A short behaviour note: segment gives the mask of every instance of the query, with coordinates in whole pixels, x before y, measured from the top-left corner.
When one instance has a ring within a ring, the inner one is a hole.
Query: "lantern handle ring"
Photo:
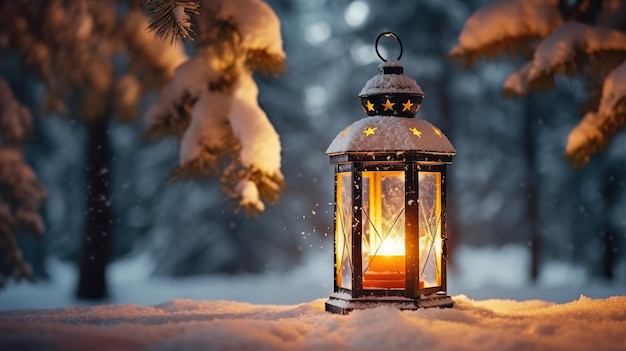
[[[379,45],[379,41],[383,36],[387,37],[391,37],[396,39],[400,47],[400,53],[396,60],[400,60],[402,56],[403,52],[403,47],[402,43],[400,39],[395,33],[389,31],[381,33],[376,39],[375,45],[375,49],[378,56],[383,62],[387,62],[387,60],[380,54],[378,46]]]

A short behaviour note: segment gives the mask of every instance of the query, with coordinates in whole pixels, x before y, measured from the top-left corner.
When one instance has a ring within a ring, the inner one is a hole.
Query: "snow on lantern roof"
[[[336,136],[326,151],[327,155],[355,152],[400,152],[409,151],[438,154],[453,155],[457,152],[445,135],[437,128],[427,121],[416,118],[410,118],[379,116],[370,116],[354,122]]]
[[[456,153],[452,145],[445,135],[437,128],[425,120],[415,118],[425,95],[415,80],[403,74],[403,67],[398,61],[402,55],[402,44],[398,37],[389,31],[378,36],[376,43],[376,51],[378,55],[384,62],[379,65],[379,73],[370,79],[365,85],[359,94],[363,110],[369,116],[353,123],[338,134],[325,152],[330,156],[347,153],[388,152],[412,152],[452,156]],[[396,60],[388,61],[381,56],[378,50],[378,40],[383,36],[390,36],[396,39],[400,46],[400,54]]]
[[[379,74],[376,75],[369,80],[362,89],[358,96],[362,97],[375,94],[396,93],[414,94],[417,95],[425,96],[422,90],[419,86],[416,81],[402,73],[402,67],[398,61],[394,60],[381,63],[379,66]],[[386,74],[387,71],[393,72],[397,68],[399,73],[393,74]]]

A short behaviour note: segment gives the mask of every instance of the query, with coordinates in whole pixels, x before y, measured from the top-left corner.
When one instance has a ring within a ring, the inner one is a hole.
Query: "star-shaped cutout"
[[[395,103],[391,103],[388,98],[385,103],[381,105],[384,107],[384,111],[391,110],[393,110],[393,105],[394,107]]]
[[[403,110],[401,111],[410,111],[412,107],[414,104],[415,103],[411,103],[410,99],[408,100],[407,101],[407,102],[402,104],[403,106]]]
[[[368,100],[367,99],[366,108],[367,106],[367,111],[365,112],[370,111],[374,111],[374,104],[372,103]]]
[[[442,132],[437,128],[436,127],[432,127],[435,134],[440,137],[442,136]]]
[[[418,136],[421,140],[421,136],[422,132],[415,127],[409,128],[410,131],[412,131],[413,135]]]
[[[376,134],[375,133],[375,129],[376,131],[377,127],[371,128],[373,127],[369,126],[362,132],[367,136]]]
[[[350,131],[350,127],[345,128],[341,133],[342,138],[344,136]]]

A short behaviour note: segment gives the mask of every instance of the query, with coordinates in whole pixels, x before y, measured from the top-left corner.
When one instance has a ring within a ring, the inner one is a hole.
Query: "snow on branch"
[[[199,14],[200,0],[144,0],[144,7],[150,19],[148,27],[150,31],[154,31],[157,38],[173,41],[178,37],[192,39],[193,33],[191,21],[191,15]]]
[[[599,27],[591,26],[576,22],[567,22],[557,29],[540,43],[535,52],[533,59],[511,74],[504,83],[504,94],[516,96],[524,95],[530,90],[541,89],[545,90],[554,87],[555,76],[562,75],[571,77],[584,73],[588,76],[603,76],[622,62],[626,57],[626,34],[619,31]]]
[[[594,112],[588,112],[581,121],[569,134],[566,149],[566,156],[577,166],[581,166],[587,163],[592,155],[601,150],[609,143],[611,139],[626,123],[626,60],[606,77],[602,90],[602,94],[598,111]]]
[[[169,80],[173,77],[174,71],[178,66],[188,59],[183,46],[181,42],[175,41],[171,45],[155,38],[147,29],[148,23],[148,19],[142,12],[135,10],[130,10],[125,16],[123,32],[124,36],[132,53],[132,58],[137,61],[132,63],[138,66],[148,66],[162,74],[165,81]]]
[[[145,116],[149,135],[168,135],[183,136],[180,151],[180,166],[171,176],[175,180],[187,177],[214,176],[219,175],[224,193],[235,201],[248,212],[257,213],[264,211],[265,203],[276,202],[284,187],[284,179],[280,170],[281,150],[279,138],[267,116],[258,103],[258,88],[253,78],[253,72],[278,73],[284,68],[285,61],[279,19],[270,7],[262,0],[204,0],[198,18],[198,33],[197,48],[192,58],[182,64],[175,70],[173,79],[164,86],[158,99],[148,109]]]
[[[203,11],[200,16],[201,23],[207,23],[214,21],[233,19],[239,37],[238,44],[244,51],[245,65],[251,70],[269,74],[283,73],[286,55],[283,50],[283,44],[280,32],[280,21],[269,5],[262,0],[204,0],[203,5]]]
[[[478,58],[483,57],[491,58],[507,53],[512,55],[520,53],[527,55],[531,53],[535,42],[549,34],[563,22],[558,7],[559,0],[499,0],[477,10],[466,22],[464,27],[458,38],[458,44],[450,50],[449,57],[461,59],[468,65]]]
[[[220,66],[222,62],[219,58],[218,54],[209,48],[205,49],[201,48],[196,51],[193,57],[179,66],[175,71],[173,79],[162,88],[158,100],[150,105],[145,115],[148,130],[147,134],[151,136],[164,135],[174,135],[181,136],[187,128],[191,120],[191,107],[200,97],[203,93],[209,91],[211,82],[216,82],[224,76],[220,72]]]
[[[588,75],[604,75],[621,63],[626,57],[626,34],[616,30],[588,25],[576,22],[567,22],[557,29],[548,37],[542,41],[536,49],[532,63],[527,75],[527,84],[529,89],[551,88],[554,84],[554,76],[561,75],[572,77],[584,72]]]
[[[587,101],[580,106],[580,111],[585,114],[579,125],[571,131],[566,149],[566,155],[576,167],[586,163],[592,155],[606,146],[617,130],[625,124],[625,114],[626,90],[621,83],[626,80],[623,67],[626,59],[626,35],[624,31],[626,8],[626,1],[594,1],[584,0],[574,1],[552,0],[499,0],[476,11],[468,20],[459,37],[459,44],[450,51],[450,57],[464,59],[466,64],[472,64],[474,60],[482,56],[490,57],[507,52],[526,54],[532,52],[532,58],[508,77],[503,86],[503,95],[516,96],[524,95],[533,90],[545,90],[553,88],[558,77],[570,77],[581,76],[585,81],[589,92]]]
[[[155,37],[148,29],[148,18],[139,10],[131,9],[125,15],[125,19],[122,24],[121,32],[130,52],[130,65],[134,72],[125,75],[115,82],[114,97],[117,117],[127,121],[135,117],[139,100],[143,93],[156,85],[161,87],[172,78],[177,67],[188,59],[182,44],[177,40],[172,43],[168,43]],[[137,79],[140,74],[144,79]]]
[[[519,96],[527,94],[528,88],[528,76],[533,64],[533,61],[529,61],[523,65],[520,69],[510,74],[506,80],[503,86],[503,94],[506,96]]]

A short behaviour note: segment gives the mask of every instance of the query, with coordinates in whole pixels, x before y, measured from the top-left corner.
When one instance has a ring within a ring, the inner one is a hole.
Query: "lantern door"
[[[361,173],[362,219],[361,253],[362,257],[362,284],[363,290],[373,290],[396,291],[400,294],[404,291],[406,282],[405,213],[405,170],[400,164],[394,167],[386,166],[383,171],[375,170],[365,170]]]
[[[340,288],[352,290],[353,269],[352,220],[353,220],[352,189],[353,189],[351,171],[343,169],[336,173],[336,184],[335,221],[335,283],[336,289]]]
[[[419,289],[440,288],[445,289],[444,285],[445,275],[444,249],[445,225],[445,219],[443,211],[442,194],[443,172],[435,170],[428,171],[418,170],[418,198],[419,248]]]

